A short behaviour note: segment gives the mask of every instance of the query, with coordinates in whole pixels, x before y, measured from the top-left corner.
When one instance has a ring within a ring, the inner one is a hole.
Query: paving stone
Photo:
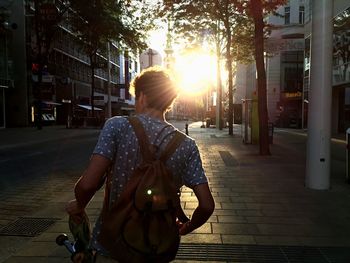
[[[262,235],[287,236],[306,236],[308,232],[311,232],[308,230],[308,226],[302,225],[291,225],[271,224],[256,224],[260,234]]]
[[[207,234],[205,233],[210,234],[212,233],[212,230],[211,223],[208,223],[208,222],[204,224],[199,228],[193,231],[192,233],[193,233]]]
[[[6,263],[59,263],[66,262],[68,263],[70,260],[70,258],[66,257],[67,258],[48,257],[43,257],[35,256],[31,257],[23,256],[24,257],[14,256],[16,257],[12,257],[5,261],[3,262]]]
[[[216,234],[228,234],[247,235],[254,235],[259,234],[259,231],[256,225],[252,224],[231,223],[230,223],[212,223],[213,233]]]
[[[55,249],[59,249],[63,251],[64,251],[65,248],[61,247],[57,247],[59,246],[54,242],[32,242],[29,246],[20,251],[15,254],[15,256],[24,257],[46,257],[51,256]]]
[[[248,223],[248,220],[244,217],[240,216],[236,216],[228,215],[230,216],[224,215],[220,215],[216,217],[218,217],[218,222],[221,223]]]
[[[291,236],[255,236],[254,238],[256,242],[256,244],[261,245],[265,245],[284,246],[295,246],[302,245],[302,244],[298,238],[299,237]]]
[[[249,235],[230,235],[222,234],[223,245],[224,244],[238,244],[251,245],[255,245],[256,243],[256,242],[253,236]]]
[[[200,243],[198,244],[205,243],[222,244],[221,234],[209,234],[211,235],[205,234],[191,234],[193,233],[186,235],[181,237],[181,243]]]
[[[236,209],[236,210],[237,215],[244,216],[263,216],[264,214],[263,215],[262,211],[254,209]]]

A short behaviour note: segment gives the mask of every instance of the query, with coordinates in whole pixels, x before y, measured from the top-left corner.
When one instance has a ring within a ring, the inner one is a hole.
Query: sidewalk
[[[201,123],[190,124],[189,134],[196,139],[203,159],[203,163],[216,204],[215,212],[208,222],[193,233],[182,238],[182,244],[176,262],[220,261],[235,262],[270,262],[278,257],[277,253],[284,253],[284,260],[277,260],[273,262],[291,262],[287,258],[299,253],[300,259],[292,262],[311,262],[304,259],[306,255],[315,262],[350,262],[345,251],[350,250],[350,186],[332,174],[332,188],[327,191],[316,191],[304,188],[305,168],[305,137],[286,132],[275,132],[274,143],[271,147],[272,156],[259,156],[257,145],[244,145],[240,136],[240,128],[236,125],[233,137],[227,135],[227,129],[220,131],[213,128],[200,128]],[[64,216],[42,234],[29,240],[24,247],[4,262],[8,263],[27,262],[45,262],[49,263],[62,262],[70,262],[69,255],[66,249],[55,244],[55,237],[63,231],[70,236],[67,222],[69,217]],[[191,189],[183,188],[182,193],[182,204],[186,214],[191,215],[197,204]],[[87,212],[92,222],[95,221],[102,203],[103,194],[101,190],[89,205]],[[328,260],[324,261],[316,259],[323,253],[328,255]],[[266,258],[249,259],[247,255],[262,255]],[[340,161],[336,170],[342,172],[344,163]],[[293,254],[289,255],[283,252],[288,251]],[[330,254],[336,259],[331,261]]]

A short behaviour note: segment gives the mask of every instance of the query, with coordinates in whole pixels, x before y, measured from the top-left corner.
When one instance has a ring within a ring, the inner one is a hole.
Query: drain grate
[[[238,161],[232,156],[230,152],[226,151],[219,151],[219,153],[222,159],[226,166],[238,166]]]
[[[320,263],[341,263],[350,262],[350,247],[316,247],[294,246],[274,246],[250,245],[198,244],[181,244],[176,259],[181,260],[212,261],[240,262],[245,263],[249,262],[268,263],[272,262],[285,263],[309,262]]]
[[[22,217],[7,225],[1,229],[0,230],[0,236],[23,236],[32,237],[36,236],[40,234],[46,230],[58,220],[60,219],[55,218],[32,218]]]

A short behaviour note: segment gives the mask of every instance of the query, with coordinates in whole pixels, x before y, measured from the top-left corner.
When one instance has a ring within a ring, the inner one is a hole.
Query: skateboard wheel
[[[60,234],[60,235],[56,237],[56,243],[60,246],[64,245],[64,243],[67,239],[68,241],[68,236],[65,234]]]

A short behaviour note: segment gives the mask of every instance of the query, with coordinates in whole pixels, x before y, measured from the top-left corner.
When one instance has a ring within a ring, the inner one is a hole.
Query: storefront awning
[[[83,105],[79,104],[76,106],[78,106],[87,110],[92,110],[92,106],[90,105]],[[94,111],[102,111],[102,109],[97,107],[94,107]]]
[[[121,110],[130,111],[136,110],[135,109],[135,107],[131,106],[129,107],[121,107]]]
[[[61,103],[57,103],[52,101],[43,101],[41,102],[47,105],[55,105],[53,106],[63,105]]]

